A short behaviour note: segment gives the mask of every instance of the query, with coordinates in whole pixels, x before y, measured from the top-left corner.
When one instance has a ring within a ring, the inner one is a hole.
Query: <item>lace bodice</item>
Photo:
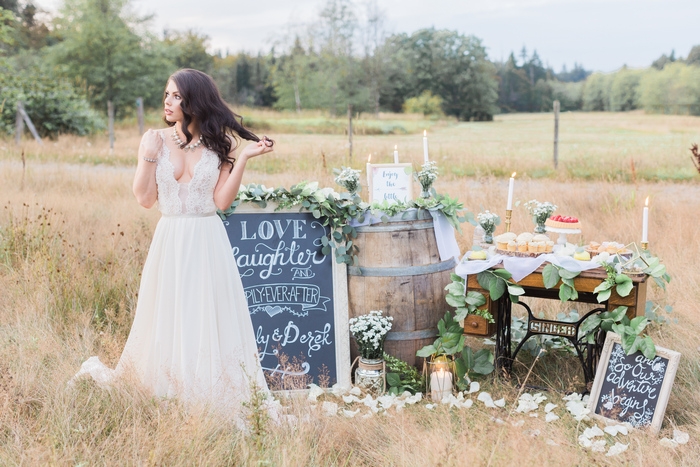
[[[214,152],[207,148],[203,149],[201,158],[194,167],[192,179],[186,183],[179,183],[174,177],[174,167],[170,159],[170,151],[164,140],[158,160],[156,171],[156,178],[158,194],[158,207],[161,212],[166,215],[195,214],[205,214],[215,212],[217,209],[213,199],[214,190],[219,176],[219,158]],[[160,137],[164,138],[162,132]]]

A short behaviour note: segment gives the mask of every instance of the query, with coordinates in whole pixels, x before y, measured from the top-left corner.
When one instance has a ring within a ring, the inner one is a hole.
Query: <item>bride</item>
[[[236,197],[247,161],[252,158],[272,151],[273,141],[265,137],[261,139],[241,125],[241,117],[231,111],[222,99],[212,78],[197,70],[181,69],[169,78],[164,95],[164,118],[169,128],[144,133],[138,152],[138,165],[133,184],[133,192],[139,204],[147,208],[157,203],[162,216],[157,225],[143,270],[134,321],[123,352],[115,370],[108,369],[95,356],[84,363],[78,375],[89,374],[100,384],[107,385],[113,378],[126,372],[136,377],[147,390],[160,397],[176,397],[188,403],[200,403],[237,410],[250,396],[250,388],[268,391],[258,359],[253,329],[241,281],[224,226],[215,211],[228,208]],[[254,141],[233,157],[239,138]]]

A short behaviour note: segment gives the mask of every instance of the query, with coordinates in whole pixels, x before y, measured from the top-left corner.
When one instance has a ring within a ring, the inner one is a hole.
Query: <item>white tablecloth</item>
[[[600,267],[600,263],[592,261],[580,261],[568,256],[559,256],[552,254],[544,254],[534,257],[516,257],[498,254],[486,260],[468,260],[464,259],[455,267],[455,273],[464,278],[472,274],[476,274],[500,263],[503,263],[504,268],[511,273],[514,281],[518,282],[533,272],[544,263],[548,262],[572,272],[578,272],[593,269]]]
[[[433,218],[434,230],[439,254],[442,262],[454,258],[459,260],[460,252],[454,233],[454,229],[447,219],[445,215],[438,211],[428,211]],[[377,224],[382,222],[381,216],[377,217],[368,212],[364,216],[364,222],[360,223],[354,220],[349,224],[355,227]],[[414,211],[417,209],[410,209],[406,211]]]

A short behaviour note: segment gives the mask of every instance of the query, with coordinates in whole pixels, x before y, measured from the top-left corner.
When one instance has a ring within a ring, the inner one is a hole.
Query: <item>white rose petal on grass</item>
[[[593,444],[590,438],[586,437],[584,434],[580,434],[582,435],[579,435],[578,440],[579,445],[585,448],[590,448]]]
[[[551,422],[559,419],[560,417],[552,412],[548,412],[545,417],[545,421],[547,422]]]
[[[659,440],[659,445],[660,443],[663,447],[670,448],[674,448],[674,449],[678,446],[677,442],[671,439],[665,437]]]
[[[513,427],[520,427],[524,425],[525,421],[522,419],[520,419],[520,420],[512,422],[511,423]]]
[[[312,402],[316,402],[318,397],[324,394],[324,390],[318,386],[314,384],[310,384],[309,387],[309,392],[307,398],[308,401]]]
[[[350,389],[349,394],[357,396],[361,395],[362,392],[360,388],[355,386]]]
[[[360,411],[359,407],[358,409],[354,411],[350,411],[346,409],[343,409],[343,415],[348,418],[354,418]]]
[[[622,424],[617,424],[619,425],[613,425],[607,426],[604,428],[604,432],[612,436],[616,436],[618,434],[628,435],[628,429],[626,426]]]
[[[430,403],[425,405],[426,409],[431,410],[435,407],[435,405]]]
[[[604,439],[602,440],[597,440],[592,443],[591,450],[595,452],[605,452],[607,445],[606,441]]]
[[[497,424],[503,424],[505,423],[502,419],[494,417],[491,417],[491,421],[495,422]]]
[[[690,438],[688,433],[682,431],[677,429],[674,429],[674,433],[673,440],[680,445],[683,445],[688,443]]]
[[[352,404],[350,403],[358,402],[359,400],[356,396],[352,395],[345,395],[347,396],[342,396],[342,400],[347,404]]]
[[[496,407],[490,394],[486,392],[482,392],[478,394],[477,400],[483,402],[486,407],[489,408],[496,408]]]
[[[480,389],[480,383],[475,381],[474,381],[472,382],[471,382],[469,387],[468,394],[474,393],[479,391]]]
[[[596,425],[595,426],[585,429],[583,435],[590,439],[600,436],[604,436],[604,432]]]
[[[494,401],[494,405],[500,408],[503,408],[505,405],[505,400],[506,399],[502,398],[501,399]]]
[[[547,403],[544,409],[545,413],[550,413],[553,409],[557,407],[557,405],[552,403]]]
[[[551,439],[547,439],[546,442],[547,445],[554,446],[559,446],[559,444],[555,442],[555,441]]]
[[[623,444],[618,442],[610,448],[607,453],[606,456],[613,456],[618,455],[628,449],[629,444]]]
[[[339,397],[342,396],[347,393],[347,388],[338,383],[337,383],[332,386],[332,392],[335,396]]]
[[[337,415],[338,409],[338,404],[337,404],[333,402],[326,401],[322,403],[322,409],[324,413],[328,416],[332,416]]]

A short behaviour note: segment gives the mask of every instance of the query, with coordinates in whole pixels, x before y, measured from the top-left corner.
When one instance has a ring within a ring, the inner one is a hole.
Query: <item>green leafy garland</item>
[[[463,204],[448,196],[435,193],[433,197],[408,202],[380,203],[367,204],[359,196],[348,193],[338,193],[330,188],[318,188],[318,182],[302,182],[289,188],[269,188],[255,183],[240,187],[237,198],[228,209],[218,212],[222,220],[232,214],[241,203],[248,202],[264,208],[270,203],[278,203],[276,210],[289,209],[296,207],[309,212],[325,226],[330,228],[328,236],[322,238],[323,254],[328,255],[335,251],[336,262],[357,265],[357,248],[353,242],[357,237],[357,229],[350,224],[355,220],[362,224],[368,212],[386,222],[391,217],[410,209],[422,209],[430,211],[438,211],[444,214],[450,224],[457,230],[461,232],[459,223],[464,221],[470,213],[461,216]]]

